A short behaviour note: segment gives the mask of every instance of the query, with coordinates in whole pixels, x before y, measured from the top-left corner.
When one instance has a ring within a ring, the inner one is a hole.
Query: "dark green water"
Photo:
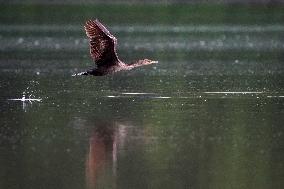
[[[284,71],[283,60],[284,43],[283,6],[199,6],[117,5],[79,6],[55,5],[38,6],[2,5],[0,19],[0,189],[33,188],[122,188],[170,188],[280,188],[284,188],[284,146],[283,142],[284,104]],[[72,77],[71,75],[92,66],[88,51],[88,43],[82,27],[85,20],[91,17],[97,17],[108,26],[114,35],[118,38],[120,58],[127,61],[143,58],[158,60],[159,64],[103,77]],[[20,99],[24,96],[42,100],[22,102],[8,99]]]

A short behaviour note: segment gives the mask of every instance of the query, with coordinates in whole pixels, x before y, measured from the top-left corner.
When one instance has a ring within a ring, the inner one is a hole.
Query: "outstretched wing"
[[[91,56],[95,62],[98,66],[109,65],[113,65],[117,63],[118,62],[118,58],[116,52],[116,38],[112,35],[110,33],[97,19],[95,21],[91,20],[87,21],[84,27],[86,32],[86,35],[89,37],[90,41],[90,52]]]

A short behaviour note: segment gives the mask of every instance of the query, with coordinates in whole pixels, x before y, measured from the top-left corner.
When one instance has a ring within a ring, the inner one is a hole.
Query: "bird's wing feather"
[[[116,52],[116,38],[112,35],[110,33],[97,19],[95,21],[91,20],[87,21],[84,27],[86,32],[86,35],[89,37],[90,41],[90,52],[91,56],[95,62],[98,66],[110,65],[114,65],[118,62],[118,58]]]

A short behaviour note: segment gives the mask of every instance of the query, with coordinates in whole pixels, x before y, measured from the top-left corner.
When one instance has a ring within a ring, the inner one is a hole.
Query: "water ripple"
[[[116,32],[124,32],[128,33],[141,32],[147,32],[145,33],[154,32],[171,32],[175,33],[186,32],[186,33],[199,32],[213,33],[220,32],[284,32],[284,25],[252,25],[248,26],[242,25],[194,25],[179,26],[161,25],[156,26],[152,25],[153,26],[138,25],[128,26],[114,25],[109,27],[111,31]],[[41,31],[45,32],[49,31],[54,32],[60,32],[75,31],[79,32],[83,30],[81,25],[0,25],[0,32],[6,31]]]

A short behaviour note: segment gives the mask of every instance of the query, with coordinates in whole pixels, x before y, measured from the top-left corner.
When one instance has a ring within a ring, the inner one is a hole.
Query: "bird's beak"
[[[152,64],[157,64],[159,62],[157,61],[151,61]]]

